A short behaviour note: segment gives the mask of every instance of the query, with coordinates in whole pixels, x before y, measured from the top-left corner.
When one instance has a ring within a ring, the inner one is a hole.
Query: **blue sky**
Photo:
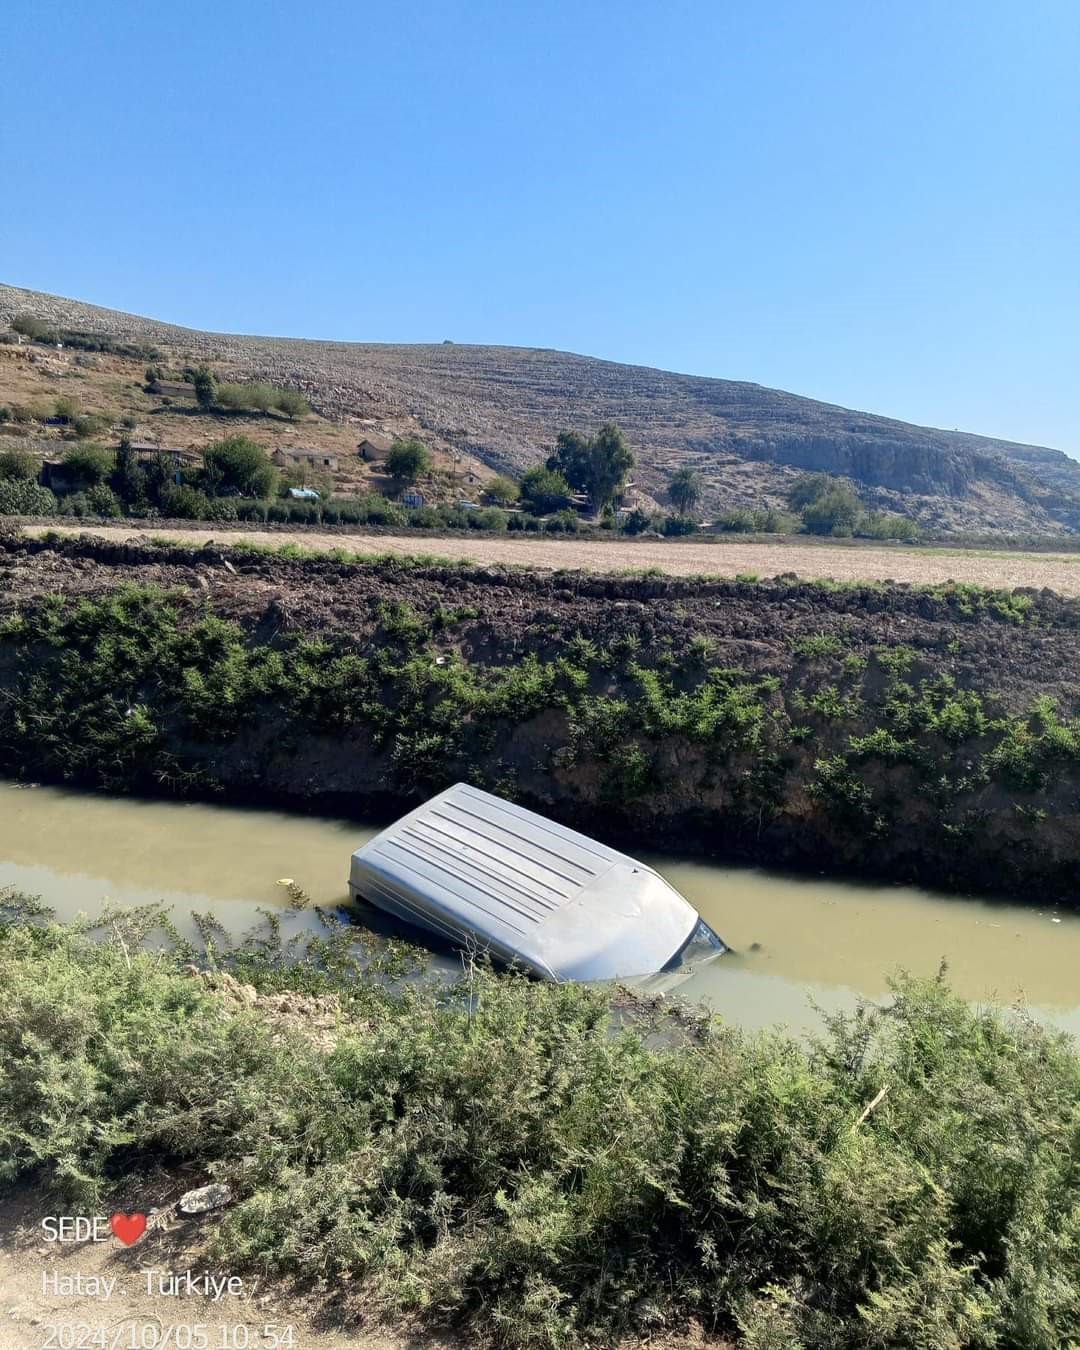
[[[690,372],[750,380],[900,418],[1050,444],[1080,455],[1080,7],[1075,0],[702,0],[546,0],[445,0],[431,3],[53,0],[0,6],[5,92],[0,148],[7,197],[0,218],[0,279],[202,328],[371,341],[465,341],[555,347]]]

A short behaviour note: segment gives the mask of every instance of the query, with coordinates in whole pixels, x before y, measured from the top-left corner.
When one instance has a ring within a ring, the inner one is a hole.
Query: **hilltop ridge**
[[[1059,451],[970,433],[923,427],[745,382],[681,374],[546,349],[473,345],[353,343],[209,333],[0,283],[0,326],[19,313],[31,313],[50,322],[158,346],[175,356],[211,361],[229,377],[267,379],[299,386],[328,421],[419,432],[496,470],[520,471],[544,456],[560,429],[589,429],[611,419],[621,424],[637,454],[635,478],[642,495],[663,502],[667,479],[674,469],[690,463],[702,473],[707,512],[749,505],[777,505],[796,474],[811,469],[850,477],[870,505],[904,512],[932,529],[1061,533],[1080,530],[1080,464]]]

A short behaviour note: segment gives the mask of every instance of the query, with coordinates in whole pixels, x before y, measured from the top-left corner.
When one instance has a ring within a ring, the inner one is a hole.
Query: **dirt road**
[[[248,541],[277,546],[292,543],[314,550],[346,549],[357,554],[430,554],[491,564],[515,564],[538,569],[566,568],[605,571],[657,568],[668,574],[730,576],[753,574],[766,578],[791,571],[804,578],[829,577],[838,580],[891,580],[924,583],[951,580],[1005,588],[1048,587],[1064,595],[1080,596],[1080,554],[1003,553],[789,541],[770,543],[719,540],[715,542],[614,541],[450,535],[406,536],[164,528],[157,533],[189,544],[216,541],[224,544]],[[149,531],[120,525],[82,524],[75,526],[26,526],[27,533],[90,533],[110,538],[147,539]]]
[[[114,1238],[101,1218],[103,1237],[87,1241],[43,1240],[43,1218],[65,1213],[60,1202],[25,1185],[0,1202],[0,1350],[46,1350],[75,1346],[133,1347],[250,1347],[259,1350],[277,1346],[300,1350],[465,1350],[476,1341],[467,1332],[454,1336],[352,1323],[332,1295],[294,1291],[250,1273],[235,1277],[206,1259],[205,1242],[212,1218],[186,1220],[162,1210],[135,1245],[126,1249]],[[688,1334],[620,1342],[621,1350],[710,1350],[731,1350],[729,1342]],[[132,1196],[124,1212],[141,1208],[147,1196]],[[218,1282],[207,1287],[208,1274]]]
[[[318,1306],[307,1299],[291,1299],[288,1291],[245,1273],[215,1299],[204,1295],[198,1278],[211,1271],[221,1279],[231,1272],[217,1271],[205,1258],[202,1226],[196,1221],[174,1222],[141,1238],[133,1248],[125,1248],[107,1232],[101,1241],[42,1241],[42,1217],[65,1212],[55,1201],[26,1187],[0,1205],[0,1350],[47,1350],[51,1346],[221,1346],[289,1346],[296,1350],[464,1350],[464,1341],[430,1335],[349,1327],[317,1329]],[[195,1279],[194,1291],[186,1286],[189,1271]]]

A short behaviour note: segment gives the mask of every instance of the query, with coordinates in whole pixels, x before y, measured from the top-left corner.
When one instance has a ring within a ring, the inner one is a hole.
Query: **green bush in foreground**
[[[613,1020],[607,993],[476,972],[468,989],[372,995],[354,978],[343,980],[344,1031],[329,1055],[247,1011],[234,1015],[180,968],[185,954],[143,954],[118,942],[91,944],[71,929],[0,922],[0,1185],[32,1174],[91,1211],[138,1168],[192,1161],[239,1190],[214,1237],[215,1256],[235,1267],[328,1278],[386,1311],[463,1322],[512,1346],[558,1346],[681,1323],[691,1316],[754,1347],[1055,1347],[1080,1334],[1080,1060],[1071,1042],[1020,1017],[969,1008],[939,981],[898,980],[888,1007],[834,1020],[821,1040],[805,1048],[773,1034],[748,1035],[714,1022],[658,1048],[650,1018]]]

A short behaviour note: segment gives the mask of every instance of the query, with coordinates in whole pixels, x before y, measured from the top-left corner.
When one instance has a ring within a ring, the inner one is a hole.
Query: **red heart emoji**
[[[147,1222],[146,1214],[136,1213],[127,1214],[119,1212],[110,1216],[110,1226],[114,1234],[122,1244],[129,1246],[133,1244],[142,1236],[146,1228]]]

